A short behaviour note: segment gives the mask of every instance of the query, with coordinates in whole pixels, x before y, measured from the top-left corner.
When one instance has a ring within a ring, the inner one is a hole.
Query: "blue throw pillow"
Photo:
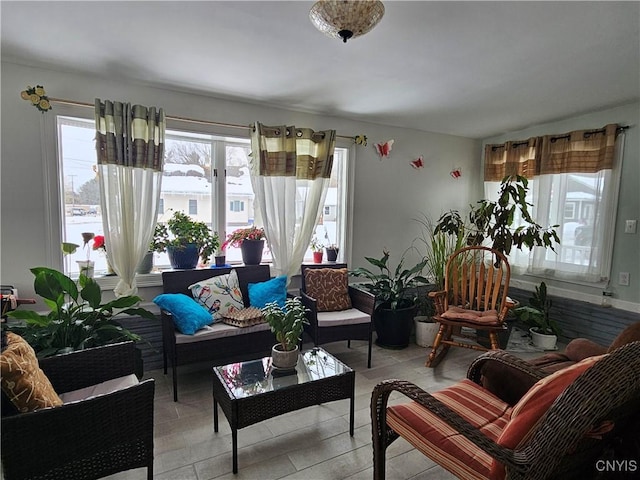
[[[262,309],[267,303],[276,302],[280,307],[284,307],[286,299],[287,293],[286,287],[287,283],[287,275],[282,275],[267,281],[258,283],[248,283],[248,291],[250,306]]]
[[[189,335],[193,335],[196,331],[213,322],[212,315],[202,306],[191,297],[182,293],[174,294],[168,294],[161,294],[154,298],[153,302],[157,304],[160,308],[171,313],[174,324],[181,333]]]

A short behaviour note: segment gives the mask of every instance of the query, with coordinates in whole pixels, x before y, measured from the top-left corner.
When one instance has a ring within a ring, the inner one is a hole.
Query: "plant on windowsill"
[[[263,228],[259,228],[254,226],[244,228],[236,229],[232,233],[228,234],[226,239],[222,244],[221,248],[224,252],[228,246],[239,247],[241,250],[243,261],[245,265],[259,265],[261,262],[265,238],[265,232]]]
[[[324,245],[318,241],[317,237],[315,235],[311,240],[310,247],[312,251],[313,255],[313,259],[314,263],[322,263]]]
[[[262,310],[265,318],[275,336],[278,343],[272,347],[272,364],[279,369],[292,369],[296,366],[299,350],[299,344],[304,327],[308,322],[306,318],[306,309],[299,298],[288,298],[285,302],[284,308],[280,306],[275,302],[267,303]]]
[[[191,269],[197,267],[199,257],[203,264],[207,264],[214,253],[220,245],[219,237],[216,232],[212,232],[210,228],[203,222],[194,220],[181,211],[174,211],[173,216],[167,221],[166,225],[157,224],[151,246],[156,251],[162,251],[162,246],[167,251],[173,269]]]
[[[139,341],[141,337],[124,328],[116,321],[116,317],[122,315],[138,316],[154,320],[157,318],[152,312],[137,306],[142,299],[137,296],[124,296],[103,304],[100,287],[95,280],[81,273],[77,284],[71,278],[56,270],[45,267],[35,267],[30,270],[34,275],[34,289],[37,295],[42,297],[50,312],[46,315],[24,309],[12,311],[8,315],[20,322],[7,322],[7,329],[23,337],[34,349],[40,358],[127,340]]]

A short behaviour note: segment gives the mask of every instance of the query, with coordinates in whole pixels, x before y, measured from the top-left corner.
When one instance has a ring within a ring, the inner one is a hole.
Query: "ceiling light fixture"
[[[312,6],[309,16],[311,21],[317,29],[328,36],[342,39],[345,44],[348,39],[357,37],[366,33],[373,29],[383,17],[385,10],[383,3],[378,0],[349,1],[345,0],[320,0]]]

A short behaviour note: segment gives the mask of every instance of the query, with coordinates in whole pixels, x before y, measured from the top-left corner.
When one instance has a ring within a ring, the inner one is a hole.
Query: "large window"
[[[560,225],[556,229],[561,241],[560,245],[555,247],[556,253],[549,249],[536,249],[533,255],[527,250],[511,250],[510,262],[516,273],[529,273],[551,278],[590,283],[605,283],[609,277],[612,252],[613,231],[617,201],[617,183],[611,169],[591,174],[585,173],[542,175],[529,180],[528,202],[533,205],[533,217],[541,226]],[[485,182],[485,193],[489,199],[496,200],[500,184],[496,182]],[[520,219],[516,219],[516,224],[520,224]]]
[[[254,196],[249,175],[250,138],[221,136],[199,131],[180,130],[167,128],[165,143],[165,161],[158,221],[163,222],[170,218],[176,209],[210,225],[224,239],[225,235],[236,229],[254,224]],[[59,169],[61,174],[62,241],[82,244],[82,232],[103,233],[98,183],[95,171],[96,162],[94,121],[88,119],[57,116]],[[325,244],[336,244],[344,248],[345,238],[347,171],[348,148],[336,148],[333,171],[323,210],[324,214],[316,231],[317,238]],[[65,272],[76,275],[79,271],[76,261],[86,259],[87,250],[83,249],[65,259]],[[107,273],[107,261],[103,251],[90,251],[90,256],[95,262],[96,274]],[[229,247],[226,253],[228,263],[241,263],[240,249]],[[170,268],[167,253],[156,254],[154,261],[157,269]],[[265,250],[264,261],[270,261],[270,253]],[[309,260],[313,257],[309,250],[305,258]]]

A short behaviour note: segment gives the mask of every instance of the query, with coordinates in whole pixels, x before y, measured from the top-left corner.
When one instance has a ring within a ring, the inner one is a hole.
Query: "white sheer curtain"
[[[526,158],[522,155],[518,157],[523,164],[522,157],[531,164],[535,156],[537,169],[530,168],[528,202],[532,204],[531,213],[534,220],[541,225],[560,225],[556,229],[561,241],[555,248],[556,252],[539,247],[534,248],[532,252],[525,248],[521,251],[514,248],[508,257],[514,273],[529,273],[571,281],[590,283],[606,283],[609,279],[611,264],[617,194],[624,141],[623,131],[614,123],[597,130],[582,130],[560,135],[542,137],[536,142],[541,149]],[[485,193],[486,198],[496,201],[500,183],[496,181],[485,181]],[[489,178],[488,172],[489,164],[485,166],[485,180]],[[529,141],[512,143],[526,146]],[[520,225],[521,219],[516,217],[515,226]]]
[[[165,118],[163,110],[117,102],[95,100],[96,143],[103,224],[107,256],[114,271],[120,278],[114,290],[116,297],[136,294],[137,290],[135,277],[137,268],[148,250],[156,222],[160,196],[164,150]]]
[[[267,127],[257,122],[251,136],[252,149],[251,172],[251,179],[256,201],[256,208],[264,227],[268,245],[272,255],[274,274],[292,276],[297,272],[307,249],[321,213],[320,206],[323,205],[331,173],[335,143],[335,130],[316,132],[309,129],[290,126]]]

